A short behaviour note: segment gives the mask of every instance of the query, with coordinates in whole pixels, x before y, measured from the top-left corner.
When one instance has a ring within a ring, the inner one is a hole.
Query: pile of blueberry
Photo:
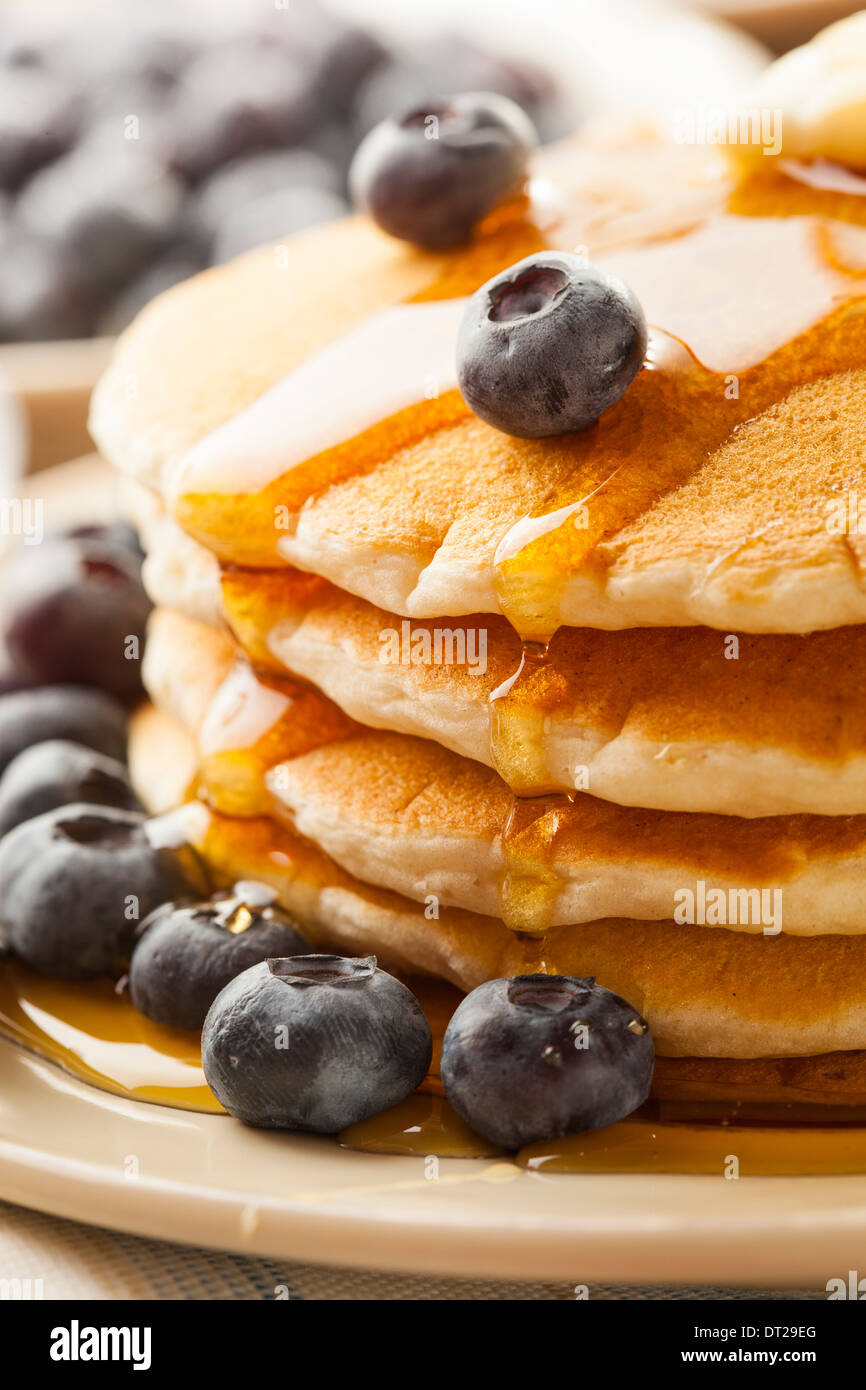
[[[268,886],[246,881],[215,893],[197,856],[145,814],[133,790],[125,760],[127,714],[141,694],[138,656],[149,605],[140,583],[141,552],[128,526],[82,526],[48,537],[40,548],[21,547],[6,564],[2,637],[7,654],[0,700],[0,947],[47,976],[75,980],[127,974],[131,1000],[140,1013],[171,1027],[202,1030],[202,1058],[207,1081],[228,1112],[253,1125],[333,1133],[399,1102],[416,1089],[429,1070],[432,1046],[429,1023],[412,992],[370,959],[314,954],[297,923],[278,907]],[[474,1129],[503,1148],[609,1123],[635,1109],[648,1095],[654,1053],[647,1027],[625,1001],[585,980],[529,975],[485,984],[464,999],[449,1025],[443,1046],[442,1078],[449,1100]]]
[[[155,294],[205,266],[345,212],[349,161],[360,139],[385,116],[439,93],[475,89],[502,94],[525,108],[545,137],[562,132],[563,114],[550,79],[530,64],[501,59],[459,38],[444,36],[411,53],[391,52],[374,34],[327,11],[317,0],[293,0],[285,6],[114,5],[65,31],[53,10],[49,25],[3,16],[0,28],[0,341],[73,337],[118,330]]]

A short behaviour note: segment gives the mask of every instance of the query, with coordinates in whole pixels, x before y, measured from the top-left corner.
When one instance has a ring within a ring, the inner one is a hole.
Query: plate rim
[[[425,1214],[388,1207],[387,1199],[367,1210],[340,1198],[316,1203],[272,1193],[237,1191],[162,1175],[126,1180],[121,1171],[0,1135],[0,1198],[61,1217],[148,1238],[279,1260],[425,1275],[536,1282],[711,1285],[822,1288],[832,1273],[858,1267],[855,1256],[866,1254],[866,1175],[831,1178],[743,1178],[740,1184],[761,1184],[766,1199],[758,1216],[752,1206],[721,1221],[713,1202],[700,1201],[698,1217],[686,1197],[719,1181],[707,1176],[656,1175],[645,1185],[656,1195],[641,1221],[589,1203],[594,1175],[520,1175],[531,1182],[558,1183],[565,1199],[555,1221],[521,1211],[514,1185],[493,1215],[480,1213],[468,1227],[465,1212],[431,1205]],[[0,1067],[24,1068],[30,1105],[51,1104],[52,1086],[39,1071],[57,1072],[76,1105],[107,1106],[116,1122],[137,1124],[124,1108],[145,1106],[153,1122],[164,1110],[166,1124],[185,1122],[217,1135],[227,1118],[136,1101],[91,1086],[53,1063],[0,1038]],[[837,1183],[836,1202],[796,1208],[773,1199],[790,1184]],[[358,1193],[361,1162],[385,1157],[399,1187],[399,1176],[418,1171],[416,1159],[342,1152]],[[488,1160],[446,1160],[469,1178],[491,1167]],[[299,1135],[303,1161],[331,1140]],[[642,1175],[604,1175],[637,1190]],[[676,1194],[672,1202],[658,1202],[658,1187]],[[250,1130],[252,1157],[259,1132]]]

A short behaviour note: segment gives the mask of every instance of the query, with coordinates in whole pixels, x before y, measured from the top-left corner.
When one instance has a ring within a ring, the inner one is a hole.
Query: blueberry
[[[213,263],[223,263],[256,247],[339,217],[348,212],[348,207],[342,198],[328,190],[311,187],[295,187],[264,194],[233,212],[216,236],[211,259]]]
[[[643,312],[633,292],[620,280],[570,254],[561,252],[540,252],[526,258],[488,281],[470,298],[460,329],[457,348],[458,381],[464,398],[475,413],[496,428],[514,436],[534,438],[587,429],[622,396],[642,366],[647,346],[647,327]]]
[[[42,974],[79,980],[119,971],[129,958],[138,923],[159,904],[189,890],[179,854],[151,843],[146,817],[134,812],[77,803],[43,814],[16,827],[0,840],[0,898],[7,947]]]
[[[129,703],[141,696],[140,656],[150,604],[141,583],[139,559],[134,552],[104,535],[54,537],[39,547],[21,547],[6,565],[4,640],[13,664],[43,683],[67,682],[96,686]]]
[[[624,999],[587,979],[537,974],[489,981],[470,993],[458,1006],[445,1033],[440,1074],[449,1102],[476,1132],[501,1147],[515,1150],[529,1143],[606,1126],[634,1112],[649,1096],[655,1050],[646,1023]]]
[[[35,175],[20,195],[17,206],[19,220],[32,233],[49,237],[61,247],[66,261],[94,293],[108,293],[143,268],[171,239],[179,220],[182,203],[182,186],[140,140],[125,139],[123,125],[118,119],[110,131],[95,130],[85,142]]]
[[[90,523],[78,524],[65,529],[59,534],[69,539],[96,541],[109,546],[117,546],[126,551],[140,563],[144,560],[144,555],[138,534],[134,527],[127,521],[119,519],[106,523]]]
[[[339,192],[339,177],[329,163],[319,155],[307,149],[300,148],[291,150],[270,150],[236,159],[220,168],[197,188],[192,196],[191,217],[205,244],[209,245],[230,217],[264,195],[281,192],[301,187],[318,189],[335,194]]]
[[[82,744],[114,759],[123,760],[126,754],[126,713],[118,703],[103,692],[70,685],[57,685],[31,690],[14,691],[0,696],[0,774],[4,773],[13,758],[31,745],[53,739],[65,739]]]
[[[95,309],[92,292],[66,256],[58,240],[27,233],[15,224],[5,226],[0,234],[0,340],[8,342],[55,340],[85,336],[91,331]]]
[[[114,89],[127,95],[138,86],[161,92],[171,89],[195,52],[194,37],[180,15],[176,19],[161,6],[155,8],[162,13],[147,14],[145,7],[124,6],[121,13],[113,14],[107,12],[89,19],[88,23],[66,35],[62,47],[62,62],[87,89],[98,97],[104,89]],[[127,100],[127,110],[139,109]]]
[[[196,57],[182,78],[171,118],[177,134],[174,164],[184,176],[195,182],[229,160],[259,150],[298,143],[315,122],[315,104],[310,75],[303,65],[273,48],[261,48],[246,42],[221,45]]]
[[[76,139],[81,123],[81,101],[75,97],[67,83],[56,76],[35,68],[17,67],[3,70],[0,86],[0,188],[15,189],[38,169],[66,152]]]
[[[201,1028],[207,1012],[219,992],[237,975],[270,957],[306,954],[310,949],[290,917],[273,904],[274,892],[258,882],[240,882],[231,893],[218,894],[207,901],[184,905],[166,902],[143,925],[130,962],[129,981],[131,999],[136,1009],[161,1024],[190,1029]]]
[[[325,954],[264,961],[235,977],[218,995],[206,1017],[202,1035],[202,1061],[207,1082],[228,1113],[256,1126],[334,1133],[402,1100],[422,1082],[431,1061],[432,1043],[429,1024],[415,997],[403,985],[377,967],[375,957],[353,959]]]
[[[537,139],[526,113],[508,99],[489,93],[467,93],[414,106],[399,117],[386,119],[363,139],[350,169],[350,188],[354,200],[389,234],[433,250],[457,246],[469,238],[476,223],[496,205],[519,191],[525,181],[529,155]]]
[[[128,771],[123,763],[73,741],[56,739],[33,745],[16,756],[0,778],[0,837],[24,821],[73,802],[141,811],[141,806],[131,786]]]

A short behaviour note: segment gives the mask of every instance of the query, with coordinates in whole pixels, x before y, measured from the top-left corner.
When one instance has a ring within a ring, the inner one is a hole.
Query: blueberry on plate
[[[165,903],[143,924],[131,958],[129,973],[130,996],[136,1009],[155,1021],[170,1026],[192,1029],[200,1028],[215,997],[235,976],[270,957],[305,955],[310,949],[291,918],[274,904],[275,893],[264,884],[246,881],[237,883],[231,892],[214,895],[209,901],[185,904]]]
[[[444,249],[467,242],[476,223],[495,206],[520,191],[526,178],[529,156],[537,141],[531,121],[515,103],[493,93],[465,93],[417,105],[403,114],[383,121],[362,140],[351,166],[349,181],[353,200],[389,234],[428,249]]]
[[[634,294],[621,280],[567,252],[536,252],[488,281],[469,300],[458,337],[457,368],[459,386],[468,405],[482,419],[507,434],[529,438],[556,435],[588,428],[623,395],[643,365],[648,337],[645,316]]]
[[[12,759],[31,745],[54,739],[66,739],[84,745],[114,759],[124,760],[126,755],[126,712],[115,700],[103,692],[74,685],[49,685],[37,689],[12,691],[0,696],[0,775],[4,772]]]
[[[141,583],[139,558],[131,549],[103,535],[51,536],[41,547],[21,547],[6,565],[4,595],[5,617],[3,635],[8,652],[15,666],[42,683],[68,682],[95,686],[128,703],[141,697],[140,654],[151,605]]]
[[[16,827],[0,840],[0,899],[6,946],[25,962],[45,975],[82,980],[119,971],[128,961],[139,922],[161,903],[190,891],[179,854],[152,845],[145,816],[133,812],[78,803],[43,814]]]
[[[329,955],[311,955],[264,961],[235,977],[218,995],[206,1016],[202,1036],[202,1061],[207,1082],[227,1112],[246,1122],[261,1127],[335,1133],[401,1101],[419,1085],[428,1071],[432,1050],[431,1030],[419,1003],[406,987],[377,967],[375,956],[355,959]]]
[[[56,739],[32,745],[14,758],[0,778],[0,837],[24,821],[73,802],[141,811],[141,806],[131,786],[128,772],[124,764],[83,745],[68,740]]]
[[[470,993],[458,1006],[445,1033],[440,1074],[448,1100],[471,1128],[500,1147],[513,1150],[530,1143],[606,1126],[629,1115],[647,1099],[653,1072],[654,1048],[647,1024],[627,1001],[587,979],[539,974],[489,981]]]

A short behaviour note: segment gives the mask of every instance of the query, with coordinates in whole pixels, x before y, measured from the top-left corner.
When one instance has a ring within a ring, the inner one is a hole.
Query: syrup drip
[[[548,664],[550,656],[549,644],[524,641],[518,668],[489,695],[491,760],[495,769],[517,796],[534,796],[553,788],[549,785],[553,780],[547,757],[544,719],[532,695],[534,680],[539,671]]]
[[[276,764],[352,733],[358,726],[316,689],[293,679],[256,671],[242,658],[235,663],[210,702],[198,736],[201,788],[214,808],[227,815],[255,816],[269,813],[273,800],[264,783],[264,775]]]

